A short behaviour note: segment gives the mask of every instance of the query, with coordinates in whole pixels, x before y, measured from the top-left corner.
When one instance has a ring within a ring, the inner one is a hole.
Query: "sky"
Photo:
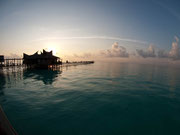
[[[43,49],[49,50],[53,50],[55,55],[62,57],[70,55],[74,57],[81,55],[85,57],[91,55],[110,57],[127,57],[137,55],[144,58],[149,57],[173,57],[173,59],[179,59],[180,55],[178,46],[180,34],[180,0],[0,0],[0,54],[13,57],[22,56],[23,53],[32,54]]]

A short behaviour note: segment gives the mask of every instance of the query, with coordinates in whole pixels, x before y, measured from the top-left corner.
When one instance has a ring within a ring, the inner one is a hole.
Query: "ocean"
[[[126,62],[122,63],[108,62],[95,62],[94,64],[71,66],[65,66],[55,70],[28,70],[22,67],[18,68],[10,68],[0,69],[0,103],[9,120],[19,135],[121,135],[180,135],[180,67],[169,65],[136,64]]]

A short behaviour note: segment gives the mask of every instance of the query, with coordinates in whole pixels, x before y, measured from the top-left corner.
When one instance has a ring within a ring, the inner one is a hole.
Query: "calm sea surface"
[[[93,64],[64,67],[60,70],[53,71],[51,70],[28,70],[21,68],[14,68],[0,70],[0,103],[13,126],[20,135],[121,135],[180,135],[180,68],[172,66],[163,66],[139,64],[117,63],[97,63]]]

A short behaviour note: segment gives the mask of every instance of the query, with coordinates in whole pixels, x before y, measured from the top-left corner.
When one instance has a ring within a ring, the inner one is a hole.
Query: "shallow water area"
[[[73,66],[66,66],[54,71],[50,70],[28,70],[22,67],[20,68],[7,68],[0,71],[0,102],[11,123],[20,135],[37,135],[41,134],[46,135],[70,135],[74,134],[81,135],[115,135],[124,134],[151,135],[180,134],[180,72],[179,67],[168,65],[153,65],[107,62],[97,62],[93,64]]]

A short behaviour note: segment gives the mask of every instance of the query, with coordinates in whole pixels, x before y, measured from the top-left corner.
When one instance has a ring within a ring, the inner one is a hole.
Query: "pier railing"
[[[7,59],[2,59],[4,60],[0,62],[0,67],[4,67],[17,66],[22,66],[23,64],[23,58],[5,58]],[[65,61],[67,62],[62,62],[62,65],[75,65],[86,64],[90,64],[95,62],[93,61],[75,61],[69,62]]]
[[[23,64],[23,59],[21,58],[5,58],[7,59],[2,59],[4,60],[0,62],[0,66],[3,67],[14,66],[18,66]]]

